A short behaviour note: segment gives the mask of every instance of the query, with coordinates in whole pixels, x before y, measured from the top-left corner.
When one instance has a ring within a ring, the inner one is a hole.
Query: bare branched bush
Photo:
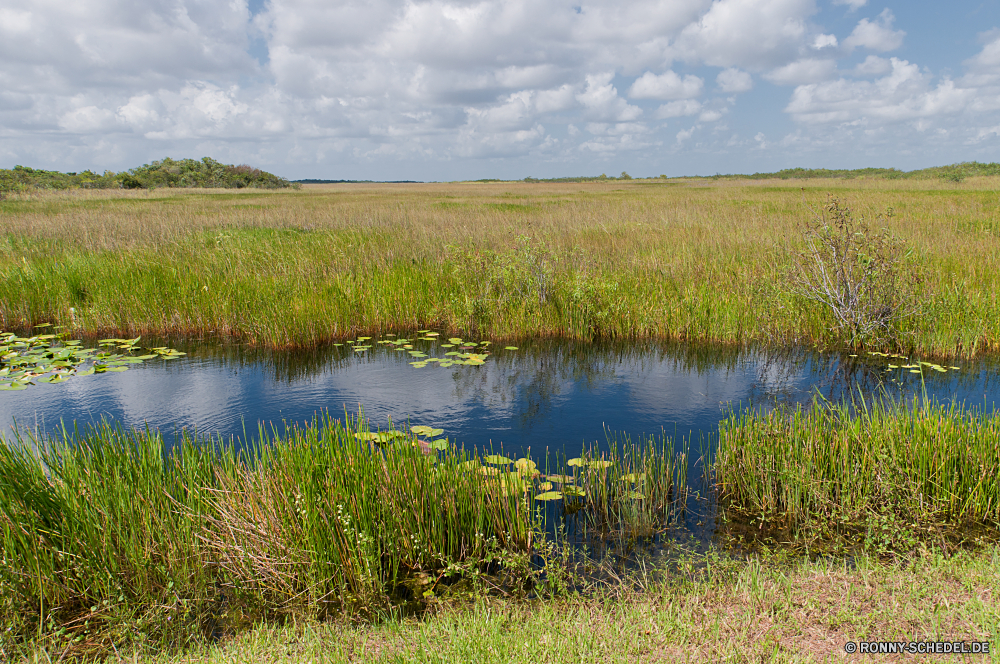
[[[864,345],[880,346],[899,342],[903,334],[900,323],[918,312],[917,288],[921,281],[919,272],[911,260],[912,252],[886,228],[874,229],[865,218],[855,218],[850,208],[832,196],[828,202],[804,230],[806,249],[796,254],[789,281],[792,292],[814,302],[820,303],[833,314],[834,328],[851,346]],[[892,216],[891,207],[884,215],[877,215],[874,221],[879,225]]]

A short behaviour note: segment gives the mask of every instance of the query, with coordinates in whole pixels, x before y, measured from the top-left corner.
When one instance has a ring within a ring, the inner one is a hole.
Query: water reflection
[[[816,392],[835,402],[859,391],[868,398],[883,392],[902,399],[921,392],[920,376],[898,371],[886,374],[887,359],[873,356],[852,357],[797,348],[747,349],[689,344],[625,343],[590,343],[562,340],[524,341],[516,352],[498,349],[482,367],[467,366],[412,368],[409,355],[376,345],[362,354],[344,346],[293,352],[260,351],[238,345],[207,341],[149,340],[155,344],[168,343],[188,353],[184,359],[137,366],[124,373],[73,379],[62,385],[36,385],[25,391],[0,393],[0,426],[5,431],[14,424],[50,432],[62,420],[84,424],[108,417],[130,426],[150,426],[168,433],[184,428],[227,437],[256,433],[258,423],[307,422],[319,411],[356,412],[360,405],[379,427],[407,421],[443,427],[451,440],[482,448],[491,445],[517,453],[603,442],[605,429],[636,435],[661,432],[710,437],[730,407],[787,405],[809,401]],[[998,367],[983,360],[946,373],[925,372],[926,389],[930,396],[992,408],[997,395]]]
[[[151,427],[168,434],[183,430],[254,440],[259,425],[308,422],[319,411],[356,413],[360,406],[377,427],[408,423],[439,426],[453,442],[480,449],[489,448],[519,457],[530,453],[543,468],[549,452],[576,457],[584,446],[607,447],[609,440],[661,435],[678,451],[688,444],[688,483],[694,492],[680,518],[657,541],[677,540],[678,534],[692,534],[705,547],[714,533],[715,504],[711,501],[702,454],[710,454],[719,419],[744,406],[763,408],[807,402],[817,394],[834,401],[859,393],[867,399],[882,393],[905,399],[926,390],[930,397],[994,410],[1000,374],[996,361],[963,362],[961,371],[925,372],[924,379],[904,371],[886,372],[889,360],[874,356],[853,357],[798,348],[747,349],[689,344],[635,343],[589,343],[561,340],[523,341],[516,352],[499,349],[483,366],[411,367],[409,354],[377,345],[361,354],[344,345],[297,352],[262,351],[211,340],[193,341],[163,339],[146,341],[151,345],[170,345],[189,354],[180,361],[143,363],[123,373],[72,379],[63,385],[37,385],[23,391],[0,393],[0,428],[5,431],[16,425],[51,433],[62,421],[84,425],[108,418],[128,426]],[[608,542],[612,548],[631,544]],[[554,519],[559,508],[550,506]]]

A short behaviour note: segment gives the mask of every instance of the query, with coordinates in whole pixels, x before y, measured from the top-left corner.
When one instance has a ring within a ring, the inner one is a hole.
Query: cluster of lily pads
[[[72,377],[126,371],[130,365],[142,363],[147,360],[157,358],[165,360],[175,359],[186,354],[166,347],[150,348],[147,355],[132,355],[138,348],[139,337],[132,339],[111,338],[100,340],[98,348],[83,348],[81,340],[69,340],[65,332],[59,332],[62,326],[53,328],[55,333],[41,334],[23,338],[11,332],[0,332],[0,390],[11,391],[21,390],[38,383],[62,383]],[[48,322],[34,328],[52,327]]]
[[[422,368],[432,364],[445,368],[457,365],[474,366],[482,366],[491,353],[489,349],[491,341],[475,342],[456,337],[448,338],[446,343],[441,343],[440,333],[428,330],[418,330],[416,339],[396,338],[396,334],[386,334],[387,339],[375,340],[376,344],[395,347],[395,351],[406,352],[415,360],[409,363],[415,368]],[[335,344],[335,346],[349,345],[356,353],[363,353],[373,347],[369,342],[373,337],[360,336],[357,339]],[[438,349],[449,349],[440,357],[431,357],[423,350],[414,347],[416,341],[436,343]],[[518,350],[517,346],[506,346],[503,350],[514,351]]]
[[[464,469],[498,480],[498,489],[502,495],[521,495],[534,492],[534,499],[538,501],[547,501],[581,499],[587,496],[586,490],[577,483],[584,478],[580,475],[554,474],[544,474],[539,471],[535,462],[527,458],[511,459],[503,455],[491,454],[479,459],[472,459],[461,464]],[[631,490],[625,492],[625,497],[640,500],[644,498],[643,494],[635,489],[645,481],[645,473],[634,473],[623,476],[620,480],[630,484]],[[602,470],[614,465],[610,460],[575,458],[567,461],[568,466],[582,468],[587,467],[597,470]]]
[[[388,444],[400,439],[406,439],[411,436],[402,430],[393,429],[388,431],[370,432],[366,431],[354,433],[356,439],[383,444]],[[426,451],[435,450],[446,450],[450,444],[448,438],[439,438],[434,440],[417,440],[414,444],[419,446]],[[434,438],[444,433],[443,429],[422,425],[409,427],[411,434],[428,438]]]
[[[494,487],[501,496],[522,495],[534,493],[534,499],[540,501],[586,498],[586,490],[577,484],[583,475],[543,474],[534,461],[528,458],[512,459],[499,454],[491,454],[480,458],[474,458],[459,464],[463,470],[481,475],[496,482]],[[444,429],[423,425],[409,426],[409,433],[396,429],[384,431],[362,431],[354,433],[356,439],[384,445],[412,440],[413,436],[419,437],[410,444],[420,447],[427,454],[448,449],[450,443],[448,438],[437,438],[444,433]],[[626,498],[640,501],[646,497],[638,491],[645,480],[645,473],[631,473],[620,477],[620,481],[629,485],[629,489],[623,493]],[[613,461],[602,459],[573,458],[566,462],[570,468],[605,470],[613,465]]]
[[[944,366],[925,361],[911,361],[906,355],[885,353],[874,351],[867,353],[871,356],[887,358],[891,360],[904,360],[906,363],[895,364],[889,363],[886,373],[896,370],[904,370],[914,374],[922,374],[925,367],[940,373],[945,373],[949,370],[960,370],[959,366]],[[852,355],[849,357],[857,357],[857,355]]]

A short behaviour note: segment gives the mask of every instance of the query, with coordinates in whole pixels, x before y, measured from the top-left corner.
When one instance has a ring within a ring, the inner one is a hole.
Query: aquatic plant
[[[721,497],[732,508],[755,519],[792,530],[809,538],[861,537],[873,546],[887,550],[906,546],[906,541],[936,536],[951,526],[1000,524],[1000,477],[993,471],[1000,466],[1000,414],[979,412],[957,405],[914,400],[908,404],[883,400],[871,403],[835,404],[816,401],[808,409],[736,412],[720,423],[719,443],[713,468]],[[899,541],[888,542],[875,536],[888,522]]]
[[[166,360],[175,359],[186,354],[166,347],[151,348],[148,355],[132,355],[138,348],[139,337],[132,339],[109,338],[101,340],[97,349],[83,347],[81,340],[70,340],[64,330],[55,334],[39,334],[28,337],[20,337],[11,332],[0,332],[0,390],[12,391],[25,389],[30,385],[41,383],[58,384],[76,376],[127,371],[129,366],[156,358]],[[35,325],[36,329],[50,327],[48,323]]]
[[[369,613],[395,602],[414,600],[412,587],[431,594],[446,575],[462,569],[475,574],[534,551],[533,547],[552,536],[543,507],[556,483],[567,514],[595,513],[588,522],[634,534],[649,531],[652,518],[669,518],[662,510],[684,484],[672,460],[632,457],[587,458],[585,464],[563,474],[543,474],[533,459],[471,454],[450,444],[422,446],[420,436],[441,436],[443,429],[427,425],[373,432],[361,415],[337,420],[324,415],[308,426],[260,429],[255,444],[182,436],[170,444],[156,431],[128,430],[105,423],[86,431],[63,430],[59,438],[41,439],[15,432],[13,439],[0,438],[0,620],[24,634],[32,632],[63,640],[77,652],[96,650],[139,622],[147,636],[164,639],[227,622],[294,614]],[[514,585],[531,581],[532,570],[525,565]],[[656,506],[639,513],[627,512],[628,506]]]

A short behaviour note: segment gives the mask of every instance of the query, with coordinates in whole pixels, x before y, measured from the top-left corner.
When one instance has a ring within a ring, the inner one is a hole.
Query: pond
[[[805,403],[819,395],[835,401],[859,390],[867,399],[882,393],[907,398],[922,394],[992,411],[1000,393],[1000,371],[987,360],[957,362],[958,368],[915,375],[905,370],[886,370],[893,359],[866,354],[856,357],[811,349],[736,348],[662,343],[594,343],[564,340],[524,341],[511,348],[496,343],[482,366],[425,364],[419,354],[447,359],[461,346],[443,340],[419,341],[404,350],[397,337],[359,342],[369,348],[355,351],[350,344],[296,352],[263,351],[220,341],[142,340],[151,345],[168,344],[188,354],[171,362],[150,361],[120,373],[74,378],[61,385],[40,384],[18,392],[0,392],[0,427],[53,432],[63,422],[83,426],[106,418],[125,425],[158,429],[169,437],[183,429],[227,438],[256,439],[259,425],[282,429],[284,423],[305,423],[324,410],[337,418],[363,410],[375,429],[406,424],[439,427],[453,444],[536,458],[542,465],[546,451],[577,457],[584,445],[605,448],[616,441],[663,435],[679,449],[689,441],[689,484],[700,497],[709,493],[700,470],[702,452],[711,450],[720,419],[734,409]],[[688,511],[682,530],[706,542],[714,530],[711,506]]]

